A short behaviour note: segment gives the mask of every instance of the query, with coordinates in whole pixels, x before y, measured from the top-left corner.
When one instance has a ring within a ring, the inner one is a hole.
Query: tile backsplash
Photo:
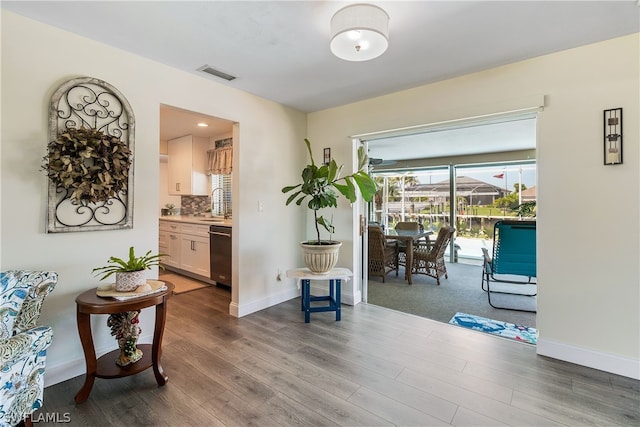
[[[210,211],[211,205],[211,200],[209,196],[181,196],[181,208],[180,215],[193,215],[206,213]]]

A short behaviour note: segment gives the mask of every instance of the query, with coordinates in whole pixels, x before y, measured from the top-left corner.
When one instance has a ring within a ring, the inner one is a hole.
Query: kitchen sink
[[[212,218],[202,218],[198,220],[201,221],[202,221],[214,223],[225,223],[225,221],[229,221],[228,220]]]

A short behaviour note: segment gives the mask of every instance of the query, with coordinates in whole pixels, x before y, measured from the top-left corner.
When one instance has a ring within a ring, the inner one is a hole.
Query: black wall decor
[[[623,137],[622,132],[622,108],[618,108],[614,109],[604,110],[604,165],[613,165],[622,164],[623,160],[623,148],[622,141]]]

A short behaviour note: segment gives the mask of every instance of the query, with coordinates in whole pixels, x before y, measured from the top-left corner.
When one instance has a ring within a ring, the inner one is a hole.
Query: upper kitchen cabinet
[[[209,195],[209,187],[206,173],[207,163],[207,151],[209,147],[209,142],[208,138],[198,137],[189,135],[177,138],[168,141],[168,180],[169,186],[168,190],[170,195]]]

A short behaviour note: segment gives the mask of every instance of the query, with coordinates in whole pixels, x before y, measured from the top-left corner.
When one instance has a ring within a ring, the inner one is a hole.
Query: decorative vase
[[[111,314],[107,320],[107,324],[111,329],[111,335],[115,336],[121,353],[115,361],[116,365],[123,367],[134,363],[141,359],[143,355],[143,351],[137,348],[137,342],[141,329],[138,324],[140,311],[133,311]]]
[[[129,292],[134,291],[140,286],[146,284],[146,277],[145,270],[138,270],[140,271],[124,272],[116,272],[116,279],[115,290],[119,292]]]
[[[307,242],[300,242],[305,266],[315,274],[326,274],[334,268],[338,260],[340,246],[341,248],[342,243],[337,241],[321,241],[320,243],[307,241]]]

